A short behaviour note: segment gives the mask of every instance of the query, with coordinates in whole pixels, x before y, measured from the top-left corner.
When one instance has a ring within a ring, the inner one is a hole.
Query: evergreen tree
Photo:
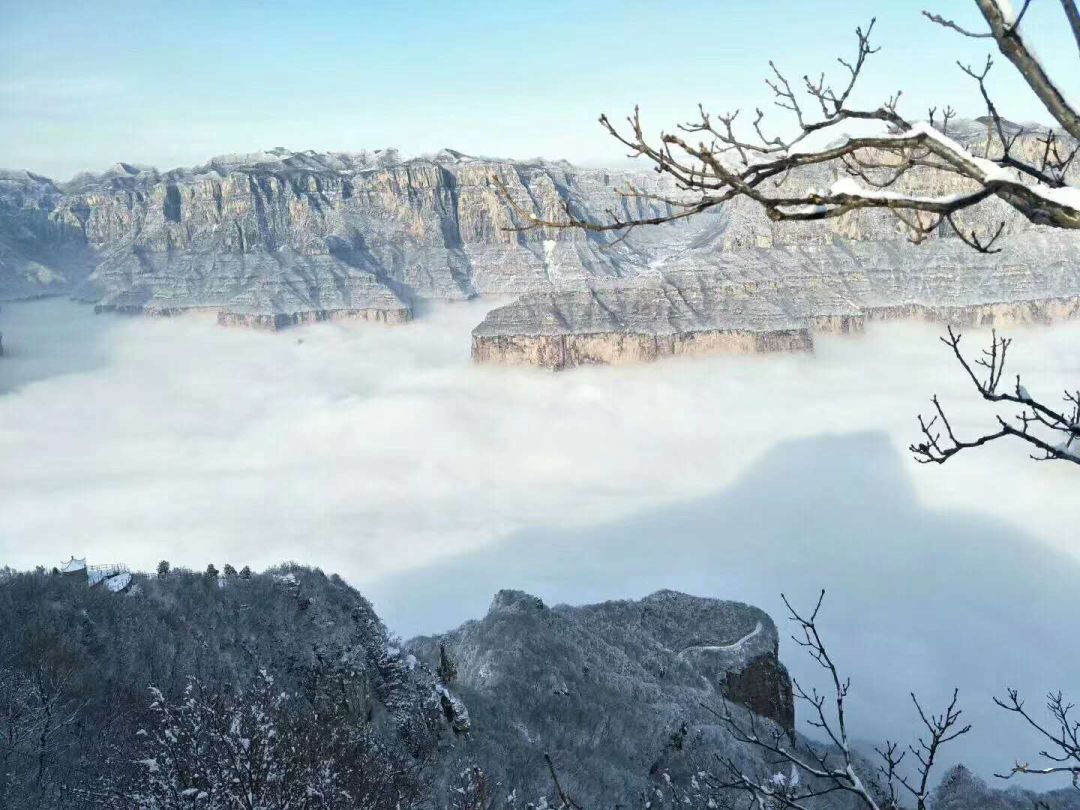
[[[216,578],[219,574],[218,570],[213,563],[209,563],[204,574],[209,578]]]
[[[170,571],[170,563],[166,560],[161,560],[158,564],[156,569],[158,578],[163,578],[167,577]]]
[[[439,648],[439,663],[437,669],[437,675],[442,683],[448,685],[452,683],[457,677],[457,668],[456,664],[447,652],[445,644],[440,643]]]

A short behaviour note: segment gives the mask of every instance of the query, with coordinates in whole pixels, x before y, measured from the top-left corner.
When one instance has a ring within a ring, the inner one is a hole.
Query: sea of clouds
[[[827,586],[825,617],[842,662],[855,678],[860,733],[873,739],[910,729],[909,689],[939,700],[958,684],[980,732],[964,755],[985,770],[1006,768],[1023,751],[1003,748],[1001,739],[1029,742],[989,701],[1007,685],[1021,685],[1033,694],[1073,686],[1080,657],[1075,641],[1080,555],[1080,467],[1027,461],[1025,445],[1001,443],[938,466],[918,466],[904,448],[919,436],[914,417],[937,392],[964,435],[993,427],[992,412],[975,397],[932,326],[908,324],[877,326],[861,337],[819,339],[816,355],[695,358],[627,368],[589,368],[560,373],[470,365],[469,332],[491,302],[436,306],[408,326],[321,324],[277,334],[222,329],[201,318],[158,320],[99,316],[69,301],[49,300],[3,306],[0,319],[7,354],[0,363],[0,563],[22,568],[55,564],[71,554],[150,569],[161,559],[200,569],[210,562],[261,567],[292,559],[340,573],[370,596],[393,629],[404,635],[442,630],[483,612],[495,589],[520,586],[551,602],[636,597],[662,587],[758,603],[782,622],[781,590],[805,605]],[[1009,330],[1015,340],[1012,364],[1032,393],[1054,399],[1066,385],[1080,385],[1080,325]],[[790,644],[781,651],[798,675],[813,676]],[[964,341],[977,351],[989,336],[972,332]]]

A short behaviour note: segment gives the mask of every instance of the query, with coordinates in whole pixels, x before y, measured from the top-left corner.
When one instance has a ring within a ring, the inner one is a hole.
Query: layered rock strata
[[[517,294],[533,289],[615,282],[670,251],[701,224],[650,234],[626,242],[573,230],[513,231],[525,221],[500,193],[493,178],[504,184],[516,204],[539,216],[557,219],[568,205],[582,216],[599,217],[609,208],[626,216],[657,215],[670,210],[664,203],[621,197],[615,189],[632,181],[637,187],[655,190],[659,181],[633,172],[575,168],[563,162],[494,160],[470,157],[450,150],[406,161],[394,153],[299,153],[277,148],[271,152],[215,158],[203,166],[166,172],[121,163],[103,175],[83,175],[63,185],[27,172],[0,172],[0,298],[19,298],[64,292],[108,311],[173,314],[189,310],[214,310],[227,323],[271,328],[342,315],[394,322],[408,320],[414,298],[460,299],[482,294]]]
[[[1002,202],[993,198],[956,216],[963,229],[992,234],[1001,225],[1004,253],[981,257],[943,228],[920,247],[910,245],[908,228],[884,210],[859,210],[827,222],[774,223],[753,203],[739,197],[705,214],[661,227],[635,229],[628,234],[528,227],[520,209],[545,219],[563,219],[567,209],[581,219],[653,217],[671,213],[672,184],[654,172],[576,168],[564,162],[495,160],[449,151],[407,160],[392,150],[352,153],[277,150],[214,158],[202,166],[165,172],[126,164],[62,184],[29,172],[0,172],[0,300],[66,293],[106,311],[166,315],[197,311],[215,313],[222,324],[270,329],[341,317],[396,323],[409,320],[417,298],[452,300],[487,294],[524,296],[520,301],[492,313],[473,334],[473,356],[479,361],[562,367],[592,363],[616,363],[703,352],[809,351],[816,331],[855,331],[867,320],[909,316],[980,323],[1067,318],[1076,303],[1079,244],[1076,235],[1044,233]],[[962,193],[972,188],[962,176],[916,168],[890,188],[933,196]],[[978,155],[1001,150],[987,121],[952,121],[947,134]],[[780,185],[791,192],[827,187],[837,179],[831,166],[810,166],[791,173]],[[1005,123],[1015,156],[1038,159],[1045,130]],[[1079,165],[1064,180],[1080,183]],[[645,195],[620,194],[630,186]]]
[[[900,242],[859,242],[733,251],[689,250],[649,275],[623,286],[528,294],[491,312],[473,332],[473,356],[476,361],[534,365],[556,369],[589,364],[620,364],[687,354],[812,351],[814,334],[860,332],[867,321],[910,318],[968,326],[999,326],[1020,323],[1047,323],[1080,316],[1080,236],[1065,232],[1030,230],[1007,242],[1001,254],[978,254],[956,240],[937,240],[918,247]]]

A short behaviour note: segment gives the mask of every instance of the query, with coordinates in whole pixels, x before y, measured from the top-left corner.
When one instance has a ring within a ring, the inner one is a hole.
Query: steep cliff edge
[[[473,332],[472,354],[475,361],[534,365],[557,369],[590,364],[621,364],[687,354],[813,351],[813,333],[860,332],[867,321],[909,318],[965,325],[1003,326],[1013,323],[1047,323],[1080,316],[1080,234],[1031,228],[1007,241],[1001,254],[978,254],[956,240],[935,240],[918,247],[899,241],[858,242],[720,251],[694,250],[683,253],[652,273],[618,287],[531,293],[492,311]]]

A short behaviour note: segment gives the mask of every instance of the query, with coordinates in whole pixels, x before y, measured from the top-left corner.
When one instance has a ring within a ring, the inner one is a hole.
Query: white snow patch
[[[99,584],[110,576],[112,574],[106,570],[96,569],[92,569],[87,572],[87,578],[89,586],[93,587]]]
[[[730,651],[741,647],[747,642],[761,633],[764,629],[763,625],[759,620],[752,631],[735,641],[727,644],[719,645],[696,645],[685,648],[679,652],[680,656],[691,651],[708,651],[712,652],[721,651]]]
[[[904,194],[881,189],[868,188],[861,185],[852,178],[841,178],[830,186],[830,194],[835,195],[844,194],[868,199],[891,200],[908,200],[931,204],[949,204],[971,195],[962,193],[932,197]]]
[[[39,283],[45,285],[65,280],[63,276],[44,266],[38,266],[34,272],[34,276]]]
[[[123,572],[109,578],[105,581],[105,586],[110,592],[115,593],[121,592],[129,586],[132,580],[132,575],[128,572]]]
[[[561,276],[561,270],[556,253],[558,243],[555,240],[545,239],[543,243],[545,273],[550,281],[554,284],[558,282]]]

